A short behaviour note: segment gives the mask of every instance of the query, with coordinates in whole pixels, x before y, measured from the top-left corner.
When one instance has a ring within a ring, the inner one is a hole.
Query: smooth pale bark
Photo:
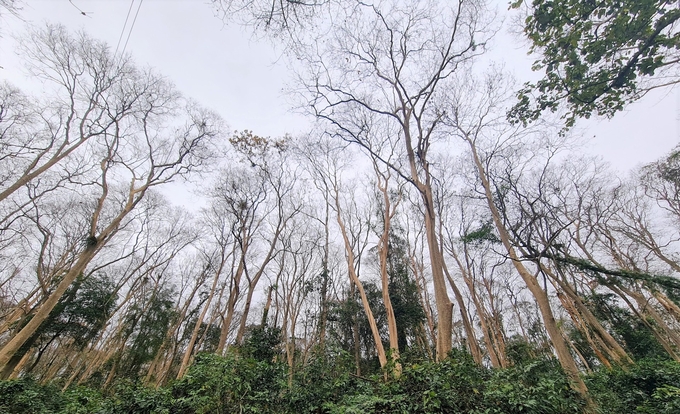
[[[86,267],[95,256],[99,249],[95,246],[88,246],[79,256],[76,262],[62,280],[57,287],[43,303],[38,308],[31,319],[0,351],[0,367],[6,367],[14,355],[19,349],[37,330],[40,326],[47,318],[67,289],[85,269]]]
[[[245,273],[248,280],[248,290],[245,305],[236,338],[236,344],[242,344],[247,325],[247,319],[251,305],[253,295],[259,281],[264,273],[267,266],[271,261],[275,254],[275,250],[282,232],[291,216],[283,217],[283,212],[281,206],[281,200],[279,200],[279,217],[275,231],[271,238],[269,248],[266,255],[254,277],[250,279],[247,272]]]
[[[324,196],[326,198],[324,222],[324,243],[323,258],[320,293],[321,309],[319,316],[319,324],[318,328],[319,334],[319,346],[322,353],[324,352],[325,348],[326,334],[326,330],[328,315],[328,298],[329,270],[328,265],[330,245],[330,204],[327,199],[328,189],[326,186]]]
[[[12,326],[24,317],[30,313],[32,308],[38,303],[41,297],[42,296],[37,294],[42,291],[38,286],[32,291],[16,305],[13,309],[4,319],[2,325],[0,325],[0,334],[5,333]]]
[[[362,303],[363,308],[367,318],[375,344],[381,368],[385,366],[387,362],[386,354],[384,349],[375,318],[371,309],[362,283],[356,273],[356,263],[353,249],[345,224],[342,219],[338,188],[336,184],[335,189],[335,196],[336,220],[341,232],[345,248],[345,254],[349,276],[351,281],[358,290]],[[355,329],[355,335],[358,335],[358,329]]]
[[[664,293],[654,289],[655,290],[651,290],[651,293],[660,304],[665,308],[668,313],[674,317],[677,322],[680,322],[680,307],[669,298]]]
[[[669,327],[663,319],[650,304],[648,299],[641,293],[619,285],[608,287],[617,293],[628,304],[631,309],[650,330],[671,357],[677,361],[680,361],[680,336],[673,330]],[[626,296],[633,298],[638,305],[637,310]],[[655,324],[650,323],[646,318],[651,318]]]
[[[217,289],[216,288],[224,266],[226,258],[222,258],[217,270],[216,270],[210,290],[200,314],[195,323],[187,348],[185,352],[176,378],[180,379],[183,377],[191,359],[201,326],[210,307]]]
[[[223,319],[219,341],[216,350],[216,354],[223,355],[227,339],[235,311],[235,307],[240,291],[240,282],[245,270],[245,262],[249,244],[249,239],[245,236],[242,241],[241,249],[241,253],[236,271],[230,281],[231,287],[227,301],[226,315]]]
[[[612,359],[617,365],[628,365],[634,362],[623,348],[603,326],[587,307],[583,302],[582,298],[578,295],[570,285],[564,281],[559,279],[545,266],[541,265],[551,279],[555,281],[562,292],[568,297],[571,303],[568,305],[573,306],[573,310],[578,313],[578,317],[583,321],[584,327],[584,333],[587,333],[591,328],[597,336],[596,340],[601,343],[601,347],[608,353],[608,358]]]
[[[159,387],[167,373],[164,369],[166,365],[167,359],[173,359],[175,350],[171,345],[173,338],[177,333],[182,323],[185,319],[189,308],[197,292],[204,280],[205,273],[202,271],[202,277],[198,278],[187,298],[181,307],[179,307],[179,301],[183,293],[180,293],[177,306],[179,311],[175,321],[167,330],[163,341],[156,355],[150,365],[147,373],[144,379],[145,383],[149,384],[152,378],[155,378],[155,386]]]
[[[501,214],[495,204],[490,183],[474,142],[468,137],[465,138],[471,149],[474,164],[483,187],[487,203],[500,239],[514,267],[535,299],[542,317],[545,328],[551,340],[561,366],[569,378],[573,388],[581,394],[588,403],[591,409],[594,404],[588,393],[587,387],[580,375],[575,361],[570,352],[569,346],[565,340],[554,318],[547,293],[543,290],[535,276],[524,266],[511,242],[511,238],[503,222]]]
[[[374,169],[377,175],[377,185],[383,199],[383,230],[380,236],[378,247],[382,294],[383,301],[385,306],[388,329],[390,349],[389,357],[394,367],[393,375],[398,378],[401,374],[402,368],[399,362],[399,342],[397,324],[389,293],[388,254],[389,256],[389,241],[391,226],[391,221],[396,213],[396,209],[398,202],[393,206],[389,195],[388,188],[389,174],[385,174],[380,171],[374,159]]]
[[[488,313],[479,299],[476,288],[467,268],[463,263],[454,249],[449,245],[448,251],[454,259],[468,288],[474,305],[480,320],[480,324],[483,332],[483,340],[487,348],[491,363],[494,368],[505,367],[507,364],[504,357],[504,352],[500,355],[499,346],[494,339],[494,334],[490,326]]]
[[[469,314],[466,308],[462,295],[455,282],[451,276],[444,261],[443,264],[443,270],[448,280],[457,302],[460,309],[461,318],[467,339],[466,341],[471,354],[475,362],[479,365],[481,365],[483,361],[483,354],[476,337]]]
[[[505,333],[503,329],[502,317],[501,313],[495,306],[495,295],[493,292],[493,280],[489,279],[483,279],[482,284],[486,290],[489,299],[490,315],[486,310],[482,302],[482,309],[488,324],[491,331],[490,335],[494,346],[494,351],[499,360],[500,365],[503,367],[507,367],[509,363],[506,352],[506,342]]]
[[[519,301],[517,296],[513,292],[509,284],[506,288],[514,314],[517,319],[521,334],[524,342],[528,344],[531,343],[530,339],[527,333],[527,330],[522,320],[522,313],[519,308]],[[531,358],[536,357],[530,347],[529,351]]]
[[[426,284],[423,272],[424,272],[422,263],[419,262],[415,256],[415,252],[409,252],[409,262],[412,270],[415,276],[417,290],[421,306],[425,312],[427,324],[427,332],[429,335],[431,342],[436,345],[436,332],[434,318],[433,316],[428,293],[426,288]],[[432,353],[428,344],[428,354]],[[430,342],[425,338],[425,343]]]
[[[437,310],[437,328],[436,357],[438,361],[445,359],[452,348],[452,328],[453,304],[450,300],[445,279],[443,268],[443,258],[438,243],[436,231],[436,219],[434,213],[432,190],[429,184],[423,187],[422,197],[424,202],[426,239],[430,258],[432,277],[434,287],[435,303]]]

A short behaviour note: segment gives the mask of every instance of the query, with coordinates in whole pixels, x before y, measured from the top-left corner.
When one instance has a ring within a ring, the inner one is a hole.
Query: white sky
[[[122,44],[138,6],[142,2],[126,51],[131,52],[138,64],[151,66],[174,82],[180,91],[221,114],[233,130],[249,129],[260,135],[273,137],[303,131],[308,123],[305,119],[289,111],[290,104],[282,91],[289,79],[289,73],[272,46],[263,41],[257,42],[245,29],[235,26],[225,27],[208,2],[199,0],[135,0]],[[634,104],[613,119],[582,122],[578,125],[585,136],[594,136],[586,147],[587,152],[599,154],[617,170],[625,171],[639,164],[655,160],[680,142],[680,91],[664,90],[653,94]],[[13,46],[13,35],[24,31],[26,23],[39,24],[46,22],[61,23],[72,29],[83,29],[92,36],[108,42],[114,49],[121,35],[131,0],[72,0],[73,4],[66,0],[23,0],[23,8],[20,13],[21,20],[4,12],[0,21],[0,79],[5,79],[21,87],[30,83],[23,73]],[[506,66],[514,72],[518,81],[523,82],[530,76],[529,66],[531,61],[517,39],[502,33],[496,38],[497,54],[506,60]],[[500,16],[507,15],[505,2],[499,0]],[[79,7],[87,16],[80,15]]]

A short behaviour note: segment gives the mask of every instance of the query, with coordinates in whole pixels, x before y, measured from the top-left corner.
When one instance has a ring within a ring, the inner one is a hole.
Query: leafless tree
[[[411,3],[389,2],[372,5],[362,3],[346,8],[326,37],[301,50],[299,56],[305,63],[306,69],[300,76],[314,114],[328,124],[329,131],[340,138],[358,145],[389,167],[417,189],[422,200],[432,277],[434,283],[438,320],[437,358],[444,359],[451,347],[451,332],[452,304],[449,298],[437,233],[430,154],[432,147],[442,136],[440,128],[443,112],[440,99],[442,91],[451,86],[449,81],[458,70],[469,70],[468,64],[485,49],[484,45],[490,35],[487,23],[483,20],[481,6],[473,2],[461,1],[445,6],[435,1]],[[377,130],[388,131],[395,144],[387,148],[399,148],[399,158],[388,163],[381,139],[373,134]]]
[[[222,122],[217,116],[181,96],[171,84],[151,72],[140,72],[128,61],[116,61],[106,46],[83,35],[72,36],[62,27],[49,26],[33,35],[31,44],[26,43],[26,53],[33,57],[31,69],[49,84],[59,85],[68,92],[65,101],[54,101],[55,116],[45,123],[58,134],[49,135],[43,145],[24,151],[26,162],[21,175],[2,191],[3,200],[78,150],[83,150],[82,160],[92,166],[87,174],[73,184],[89,190],[86,204],[90,210],[87,230],[80,236],[82,241],[74,260],[45,299],[35,310],[30,321],[0,349],[0,366],[4,367],[15,353],[35,332],[73,282],[128,222],[131,214],[153,188],[185,175],[202,166],[213,153],[215,141],[221,134]]]

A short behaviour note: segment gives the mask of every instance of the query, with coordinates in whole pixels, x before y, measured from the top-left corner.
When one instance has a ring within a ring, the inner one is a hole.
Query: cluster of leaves
[[[580,413],[586,404],[572,388],[556,360],[542,355],[538,349],[518,349],[513,353],[515,366],[505,369],[493,369],[475,364],[471,356],[463,350],[453,350],[444,362],[410,362],[404,359],[402,375],[397,378],[379,370],[364,376],[355,374],[355,361],[350,353],[329,346],[324,352],[314,352],[304,366],[294,366],[292,374],[279,349],[280,330],[264,326],[251,329],[243,346],[223,357],[210,353],[199,353],[183,379],[157,389],[144,386],[137,381],[123,380],[106,390],[77,387],[60,392],[56,384],[41,385],[29,379],[0,381],[0,413],[73,414],[89,413],[110,414],[137,413],[197,414],[208,413],[439,413]],[[631,407],[642,413],[671,413],[680,410],[680,366],[677,362],[657,359],[642,359],[638,365],[624,369],[600,370],[586,379],[602,413],[628,412]]]
[[[680,46],[680,35],[677,31],[677,22],[680,17],[677,2],[668,0],[611,0],[597,1],[565,0],[532,0],[524,26],[524,33],[532,43],[531,52],[540,54],[541,58],[534,63],[534,70],[544,70],[545,76],[535,84],[527,83],[520,93],[520,101],[510,113],[512,119],[523,122],[537,119],[544,110],[556,111],[561,101],[565,101],[568,107],[567,126],[571,126],[579,118],[588,118],[593,114],[611,116],[649,89],[677,82],[675,77],[668,78],[659,73],[677,63],[677,50]],[[524,1],[520,0],[513,3],[513,7],[519,7]]]
[[[554,360],[537,360],[502,370],[493,370],[476,365],[470,355],[455,349],[447,360],[439,363],[430,362],[405,366],[403,374],[399,379],[388,382],[379,381],[376,376],[373,382],[345,395],[341,401],[326,404],[325,408],[331,413],[391,413],[395,412],[412,413],[438,413],[445,412],[468,413],[553,413],[580,412],[584,403],[569,386],[568,380]]]
[[[635,365],[626,369],[618,368],[611,370],[600,370],[586,379],[589,388],[599,401],[602,414],[631,412],[652,414],[675,413],[680,412],[680,364],[673,361],[658,359],[645,359],[640,361]]]

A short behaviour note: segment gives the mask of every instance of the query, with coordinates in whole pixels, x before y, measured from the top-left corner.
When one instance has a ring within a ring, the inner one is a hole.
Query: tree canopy
[[[519,103],[509,112],[513,121],[525,123],[536,120],[544,110],[557,111],[564,104],[566,108],[565,120],[568,128],[579,118],[588,118],[593,114],[609,117],[653,89],[678,83],[677,73],[680,43],[677,23],[680,18],[680,10],[676,1],[664,0],[615,0],[593,1],[566,0],[535,0],[528,6],[528,13],[524,23],[524,33],[531,42],[530,53],[539,55],[533,66],[534,71],[545,71],[544,77],[535,83],[527,82],[519,93]],[[512,7],[522,8],[524,1],[513,2]]]

